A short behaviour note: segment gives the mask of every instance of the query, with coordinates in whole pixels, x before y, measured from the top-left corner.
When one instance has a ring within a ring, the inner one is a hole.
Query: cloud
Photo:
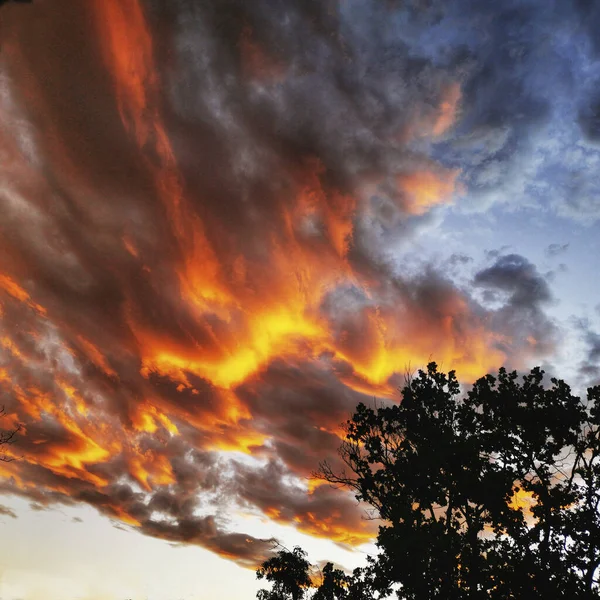
[[[549,353],[556,343],[557,326],[544,312],[544,307],[554,301],[547,279],[537,270],[536,266],[517,253],[499,256],[491,266],[477,272],[473,281],[474,285],[484,290],[484,299],[497,308],[490,314],[492,325],[511,339],[514,347],[521,347],[523,352],[537,356]]]
[[[452,136],[468,125],[485,138],[488,117],[493,121],[486,147],[499,146],[498,130],[512,112],[525,115],[506,138],[528,128],[543,103],[537,96],[501,104],[480,66],[477,86],[465,83],[470,52],[415,52],[403,14],[384,3],[262,2],[142,3],[95,0],[85,3],[36,3],[28,16],[6,12],[6,49],[0,61],[1,197],[3,204],[0,288],[0,379],[9,421],[25,423],[16,451],[23,460],[0,465],[1,491],[25,497],[38,506],[85,503],[119,523],[170,542],[197,544],[251,567],[271,548],[271,541],[231,530],[227,514],[247,510],[345,544],[360,544],[374,533],[361,519],[361,508],[345,493],[309,482],[319,460],[335,454],[343,422],[358,402],[375,396],[393,400],[406,368],[435,359],[471,379],[500,365],[509,353],[518,357],[550,351],[553,328],[542,309],[552,298],[545,280],[523,256],[503,256],[475,277],[476,285],[500,298],[491,309],[429,265],[414,273],[400,272],[392,250],[416,234],[461,188],[460,166],[439,161],[431,142],[457,143]],[[491,73],[503,73],[512,65],[508,49],[498,59],[489,57]],[[502,80],[516,95],[526,84]],[[450,264],[465,265],[469,258],[455,255]],[[432,17],[414,5],[416,20]],[[505,39],[500,27],[493,30],[497,44]],[[515,28],[520,12],[504,22]],[[477,117],[487,101],[495,105]]]
[[[538,272],[535,266],[522,256],[515,254],[500,256],[492,266],[477,273],[475,277],[475,283],[486,288],[500,290],[510,294],[510,304],[514,306],[532,308],[536,307],[551,300],[552,296],[547,282]]]
[[[583,101],[578,113],[578,122],[585,137],[588,141],[597,143],[600,139],[600,99],[596,93],[591,95]]]
[[[433,155],[449,167],[460,166],[465,195],[460,207],[473,211],[484,211],[494,204],[513,209],[549,210],[555,214],[589,223],[597,220],[600,214],[600,193],[595,176],[600,156],[597,140],[598,70],[598,46],[593,27],[598,21],[598,10],[587,3],[566,4],[557,0],[546,2],[541,0],[506,3],[484,3],[471,0],[455,0],[450,2],[434,1],[413,10],[404,10],[398,18],[398,34],[406,39],[412,53],[460,75],[461,91],[458,119],[434,148]]]
[[[452,267],[463,266],[468,264],[472,262],[473,258],[467,255],[460,253],[453,253],[448,260],[449,265]]]
[[[568,250],[570,244],[568,243],[563,244],[553,243],[548,246],[545,250],[546,257],[552,258],[560,255],[564,253]]]
[[[586,385],[597,385],[600,380],[600,335],[595,330],[587,319],[577,320],[575,324],[581,335],[584,346],[584,356],[579,365],[579,373],[584,379]]]
[[[292,482],[286,482],[288,471],[286,467],[275,461],[271,461],[261,469],[249,469],[241,465],[237,465],[236,490],[240,498],[248,503],[249,507],[255,507],[274,520],[286,524],[296,524],[299,530],[309,534],[330,539],[343,545],[352,547],[372,540],[376,536],[377,525],[371,520],[367,520],[365,508],[361,508],[350,493],[343,493],[326,484],[319,485],[307,493],[305,488]]]
[[[17,516],[13,510],[3,505],[0,505],[0,515],[2,515],[10,517],[16,520]]]

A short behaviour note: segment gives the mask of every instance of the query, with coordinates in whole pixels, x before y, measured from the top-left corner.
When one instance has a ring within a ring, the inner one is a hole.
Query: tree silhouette
[[[385,586],[375,585],[374,570],[375,561],[369,557],[367,566],[363,568],[356,568],[350,576],[329,562],[325,564],[321,572],[321,582],[317,586],[311,579],[311,572],[315,571],[306,558],[306,554],[300,547],[295,547],[293,552],[283,548],[276,555],[262,563],[261,567],[257,571],[257,577],[271,582],[273,586],[271,590],[260,589],[257,594],[258,600],[276,600],[303,599],[312,587],[316,588],[310,600],[371,600],[384,597],[389,591]]]
[[[312,586],[309,571],[311,566],[306,558],[306,554],[300,547],[296,547],[291,551],[283,548],[276,555],[265,561],[257,571],[257,579],[265,579],[273,584],[271,590],[260,589],[257,595],[258,600],[301,600],[304,596],[306,589]]]
[[[312,597],[312,600],[346,600],[348,597],[348,587],[350,582],[350,578],[342,570],[335,568],[331,562],[327,562],[322,569],[322,580],[320,586]]]
[[[497,377],[488,375],[478,380],[466,395],[462,395],[454,372],[442,374],[432,362],[402,389],[402,403],[373,409],[361,404],[348,424],[341,454],[348,471],[335,473],[327,462],[321,465],[320,475],[330,482],[354,488],[358,498],[373,506],[383,522],[376,540],[380,553],[373,565],[373,589],[381,593],[393,586],[401,600],[433,600],[549,598],[600,598],[598,575],[600,558],[600,387],[589,388],[586,401],[572,395],[568,385],[554,378],[547,390],[542,383],[544,372],[537,367],[519,381],[518,374],[501,369]]]

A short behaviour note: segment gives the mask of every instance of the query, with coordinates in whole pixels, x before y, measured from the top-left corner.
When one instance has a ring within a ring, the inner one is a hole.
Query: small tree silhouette
[[[342,570],[335,568],[331,562],[327,562],[322,569],[322,580],[320,585],[311,600],[345,600],[348,596],[348,590],[350,583],[350,578]]]
[[[310,600],[374,600],[383,597],[389,593],[389,589],[384,586],[376,586],[374,576],[374,561],[369,557],[367,567],[355,569],[351,575],[337,568],[330,562],[326,563],[321,572],[321,581],[318,586],[311,580],[310,573],[315,571],[306,558],[306,553],[297,546],[292,552],[284,548],[273,557],[263,563],[257,571],[257,578],[264,578],[273,583],[272,590],[260,590],[257,594],[258,600],[292,600],[304,598],[312,586],[316,588]]]
[[[312,585],[309,572],[311,566],[306,558],[306,554],[300,547],[296,547],[291,551],[283,548],[273,557],[263,562],[257,573],[257,579],[265,579],[273,584],[272,590],[261,589],[257,594],[258,600],[300,600],[304,597],[305,591]]]

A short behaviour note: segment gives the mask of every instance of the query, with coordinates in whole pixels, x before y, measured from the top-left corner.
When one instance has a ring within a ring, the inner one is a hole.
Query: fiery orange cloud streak
[[[0,289],[4,290],[8,294],[14,298],[26,304],[38,312],[42,315],[46,313],[46,309],[40,305],[32,301],[32,300],[28,293],[17,283],[7,275],[3,274],[0,274]]]

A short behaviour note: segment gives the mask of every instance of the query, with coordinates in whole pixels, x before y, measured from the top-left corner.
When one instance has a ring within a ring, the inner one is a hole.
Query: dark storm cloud
[[[475,277],[475,284],[481,286],[506,292],[510,295],[510,305],[521,308],[537,308],[542,304],[549,302],[552,297],[549,287],[545,279],[537,270],[535,266],[522,256],[515,254],[510,254],[498,258],[494,265],[477,273]]]
[[[408,147],[407,140],[429,133],[439,118],[440,109],[454,75],[423,58],[413,56],[407,44],[397,36],[389,9],[382,3],[366,3],[362,6],[317,2],[227,2],[156,4],[156,20],[168,13],[176,14],[172,44],[176,51],[176,69],[169,68],[164,76],[170,84],[168,122],[194,200],[202,206],[211,205],[208,230],[223,233],[221,242],[255,254],[264,251],[253,232],[267,224],[274,225],[280,218],[281,205],[294,198],[295,177],[307,168],[316,169],[320,184],[327,193],[334,189],[357,196],[360,202],[385,202],[385,212],[369,207],[368,232],[356,227],[353,242],[355,265],[360,265],[364,252],[378,252],[379,239],[372,240],[372,231],[379,226],[388,230],[388,237],[408,234],[420,224],[418,219],[406,220],[415,203],[414,193],[399,182],[398,177],[417,171],[431,172],[436,176],[449,177],[446,170],[422,152]],[[310,230],[315,241],[323,235],[320,225],[307,222],[304,235]],[[221,227],[225,218],[237,235],[231,242]],[[332,203],[336,196],[328,194],[324,202]],[[394,231],[389,231],[389,223],[395,223]]]
[[[172,78],[173,103],[179,117],[192,122],[199,121],[199,110],[214,118],[219,128],[237,141],[239,154],[232,157],[234,170],[251,140],[259,145],[254,161],[268,160],[274,149],[279,156],[292,159],[317,156],[324,166],[326,178],[339,187],[356,184],[356,178],[367,174],[374,177],[411,167],[420,160],[428,165],[428,158],[409,152],[402,140],[395,141],[423,110],[434,120],[445,86],[452,81],[448,72],[434,67],[431,61],[412,57],[406,43],[396,37],[386,7],[377,3],[365,3],[364,7],[339,5],[333,2],[256,2],[251,5],[234,0],[185,8],[183,2],[176,35],[177,42],[184,48],[179,57],[185,67],[184,77]],[[281,65],[281,75],[262,77],[260,73],[244,72],[244,40]],[[218,72],[225,85],[206,89]],[[253,175],[254,162],[241,175],[245,178]]]
[[[270,436],[269,446],[256,450],[264,455],[279,458],[289,469],[305,478],[309,478],[323,459],[335,460],[340,442],[341,428],[359,402],[368,401],[368,397],[352,390],[341,383],[335,373],[336,365],[331,365],[333,372],[325,370],[318,363],[274,361],[262,375],[261,381],[244,383],[237,391],[254,416],[254,423],[257,430]]]
[[[584,379],[586,385],[597,385],[600,380],[600,336],[587,319],[580,319],[575,321],[575,327],[579,330],[584,347],[584,357],[579,366],[579,371]]]
[[[544,313],[544,308],[554,300],[547,279],[538,271],[537,267],[522,256],[515,254],[498,256],[493,265],[480,271],[475,275],[473,283],[484,291],[484,300],[500,306],[491,312],[491,319],[498,331],[510,338],[515,346],[529,347],[534,354],[545,354],[552,348],[556,340],[557,329],[555,323]]]
[[[360,507],[352,495],[347,492],[342,493],[328,484],[320,485],[308,493],[304,487],[286,481],[289,471],[277,461],[271,461],[261,469],[249,468],[241,464],[237,464],[235,483],[237,495],[251,507],[257,507],[270,517],[284,524],[299,523],[299,530],[321,537],[326,537],[344,545],[352,546],[366,542],[373,536],[377,526],[371,521],[365,519],[366,514],[365,509]]]
[[[143,523],[142,531],[149,535],[173,542],[189,544],[199,544],[210,550],[228,558],[235,560],[238,564],[250,568],[255,568],[272,553],[275,543],[275,539],[259,539],[246,534],[221,531],[216,525],[214,517],[192,517],[179,519],[175,522],[157,521],[150,521]]]
[[[599,143],[600,139],[600,95],[596,90],[588,97],[583,99],[578,116],[578,121],[585,138],[591,142]]]
[[[573,3],[581,23],[587,33],[590,46],[595,58],[600,58],[600,41],[597,34],[598,28],[600,25],[600,8],[597,3],[592,0],[578,0]]]

